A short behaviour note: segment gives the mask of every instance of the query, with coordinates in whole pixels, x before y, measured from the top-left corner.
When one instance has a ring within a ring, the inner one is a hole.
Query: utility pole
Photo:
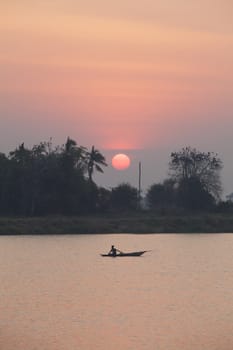
[[[139,171],[138,186],[138,209],[141,209],[141,162],[139,162]]]

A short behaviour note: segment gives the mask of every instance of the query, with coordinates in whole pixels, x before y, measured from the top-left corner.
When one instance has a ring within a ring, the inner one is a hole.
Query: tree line
[[[31,216],[38,215],[59,214],[68,215],[88,212],[92,212],[97,204],[98,198],[98,189],[93,180],[93,175],[94,171],[103,172],[103,167],[107,166],[104,156],[93,146],[89,152],[84,146],[78,146],[76,142],[68,137],[65,144],[54,148],[51,141],[45,142],[35,145],[30,149],[25,147],[24,142],[7,156],[1,152],[0,157],[0,215],[14,215]]]
[[[77,145],[76,141],[68,137],[64,145],[54,147],[51,142],[42,142],[30,148],[25,147],[24,142],[8,154],[0,153],[0,216],[11,215],[22,216],[63,215],[74,215],[113,212],[137,211],[146,208],[152,210],[175,210],[180,209],[190,211],[208,211],[220,206],[225,210],[231,205],[220,201],[221,195],[221,187],[220,174],[222,167],[222,162],[218,155],[210,152],[206,153],[189,147],[184,148],[180,151],[171,153],[169,165],[169,176],[161,183],[154,183],[148,189],[142,205],[142,201],[136,188],[127,183],[123,183],[110,190],[102,187],[98,187],[93,179],[95,171],[103,173],[104,169],[107,165],[104,155],[93,146],[90,150],[83,146]]]

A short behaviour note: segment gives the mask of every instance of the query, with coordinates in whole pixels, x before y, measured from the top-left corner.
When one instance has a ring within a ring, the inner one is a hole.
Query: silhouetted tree
[[[20,144],[14,151],[10,152],[8,157],[0,153],[0,215],[37,215],[60,214],[73,215],[81,213],[89,213],[95,211],[98,206],[99,189],[89,178],[87,169],[87,165],[90,160],[90,155],[85,147],[77,145],[77,142],[68,137],[66,143],[62,146],[53,148],[52,141],[44,142],[34,146],[30,149],[25,147],[24,143]],[[93,146],[92,151],[93,169],[99,170],[98,166],[95,162],[101,162],[105,164],[103,156]]]
[[[207,153],[198,151],[195,148],[187,147],[180,151],[171,153],[171,159],[169,164],[170,172],[172,177],[178,184],[182,181],[186,181],[191,178],[193,182],[195,178],[197,183],[198,181],[202,186],[204,190],[213,196],[216,200],[220,200],[221,190],[220,171],[222,168],[222,162],[216,153],[208,152]]]
[[[81,172],[84,173],[85,169],[85,165],[87,154],[87,150],[86,148],[82,146],[78,146],[76,142],[68,137],[66,142],[64,146],[62,147],[61,152],[61,159],[63,163],[64,168],[68,171],[72,171],[73,169],[77,169]]]
[[[232,200],[227,200],[225,201],[221,201],[217,204],[216,208],[216,212],[221,213],[233,213],[233,204]]]
[[[93,179],[92,178],[94,170],[103,173],[103,170],[101,166],[105,166],[106,168],[107,164],[105,158],[100,152],[99,150],[95,149],[95,148],[93,145],[90,152],[87,152],[87,166],[89,181],[93,183]]]
[[[111,205],[113,209],[122,211],[123,210],[135,210],[137,207],[137,197],[138,193],[136,188],[127,183],[123,183],[114,188],[112,188],[111,199]]]
[[[177,204],[183,208],[188,210],[195,211],[204,211],[213,209],[215,204],[215,200],[213,196],[209,193],[198,179],[194,177],[189,177],[180,181],[177,190],[176,199],[177,197]]]
[[[109,210],[110,209],[111,201],[111,191],[105,188],[101,187],[98,190],[97,207],[98,211],[101,212],[105,212]]]
[[[147,192],[146,196],[146,200],[150,209],[167,208],[169,208],[175,206],[176,202],[176,194],[175,181],[171,179],[167,179],[169,180],[165,180],[162,184],[160,183],[151,185]]]
[[[10,163],[9,159],[2,153],[0,153],[0,215],[3,214],[7,213],[7,211],[9,208],[9,198],[8,194],[9,188],[9,179]]]
[[[13,170],[12,176],[14,177],[13,182],[15,189],[15,194],[12,193],[12,199],[17,207],[20,215],[30,215],[31,209],[31,199],[33,183],[33,158],[32,151],[26,148],[25,147],[23,142],[21,145],[9,154],[10,159],[12,164],[11,170]]]

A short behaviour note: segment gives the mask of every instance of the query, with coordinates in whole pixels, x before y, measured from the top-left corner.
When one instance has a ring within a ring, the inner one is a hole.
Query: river
[[[158,234],[150,235],[118,234],[118,235],[0,236],[0,349],[5,350],[202,350],[233,350],[233,234]],[[112,244],[124,251],[151,250],[140,257],[110,258],[101,257],[99,253],[107,253]]]

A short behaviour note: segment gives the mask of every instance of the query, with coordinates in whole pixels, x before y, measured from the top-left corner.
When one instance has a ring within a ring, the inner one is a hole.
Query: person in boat
[[[111,249],[108,254],[114,256],[118,255],[117,254],[118,251],[121,255],[122,252],[116,248],[115,247],[113,244],[111,247]]]

